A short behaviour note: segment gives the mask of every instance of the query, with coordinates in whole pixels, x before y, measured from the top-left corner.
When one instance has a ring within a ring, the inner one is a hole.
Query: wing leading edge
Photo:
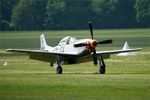
[[[95,53],[98,55],[103,55],[107,54],[108,55],[120,53],[129,52],[142,50],[142,48],[134,48],[136,49],[132,49],[120,50],[116,50],[104,51],[99,51]]]
[[[70,53],[56,52],[49,52],[45,50],[30,50],[16,49],[8,49],[5,51],[10,52],[16,52],[17,54],[17,52],[21,53],[25,53],[30,55],[30,59],[32,59],[42,61],[54,63],[56,59],[57,56],[59,55],[61,58],[62,59],[66,58],[64,57],[78,56],[78,54],[74,53]]]

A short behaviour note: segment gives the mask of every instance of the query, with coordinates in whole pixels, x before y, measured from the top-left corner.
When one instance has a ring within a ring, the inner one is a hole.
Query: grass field
[[[88,30],[68,31],[45,31],[23,32],[0,32],[0,86],[0,100],[10,100],[15,99],[20,100],[24,99],[31,100],[35,99],[39,100],[43,99],[54,100],[107,100],[149,100],[150,98],[150,44],[150,29],[118,29],[114,30],[95,30],[94,33],[96,39],[105,39],[114,38],[115,42],[110,45],[103,45],[97,48],[99,50],[118,49],[123,47],[124,41],[128,41],[129,45],[132,47],[140,47],[145,48],[141,51],[137,52],[138,56],[132,57],[118,57],[114,55],[109,59],[105,60],[107,67],[107,71],[105,75],[98,75],[98,66],[93,66],[92,62],[74,65],[63,65],[64,73],[61,75],[56,75],[53,67],[51,68],[48,63],[41,62],[32,60],[28,60],[28,56],[24,55],[14,55],[10,56],[11,54],[5,52],[4,49],[9,48],[18,48],[35,49],[39,48],[39,35],[44,32],[48,43],[48,44],[53,46],[57,44],[62,37],[69,35],[79,38],[89,38],[90,36]],[[8,62],[8,66],[3,66],[5,61]]]

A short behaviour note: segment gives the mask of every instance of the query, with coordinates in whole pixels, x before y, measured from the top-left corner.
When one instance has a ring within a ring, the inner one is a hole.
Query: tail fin
[[[48,46],[45,39],[44,35],[43,33],[40,37],[40,41],[41,45],[40,43],[40,49],[43,50],[47,49],[48,47]]]

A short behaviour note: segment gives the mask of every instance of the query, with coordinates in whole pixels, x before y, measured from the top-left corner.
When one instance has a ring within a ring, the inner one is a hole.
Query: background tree
[[[84,29],[88,28],[87,23],[90,19],[91,20],[93,16],[91,15],[93,15],[91,5],[91,0],[79,0],[81,1],[77,0],[65,0],[65,6],[64,13],[65,11],[64,19],[65,19],[63,23],[63,24],[67,25],[63,28],[68,29],[66,28],[75,29]]]
[[[2,13],[1,7],[0,9],[0,30],[2,30]],[[0,3],[0,7],[2,6],[1,1]]]
[[[91,7],[91,1],[89,0],[80,0],[82,1],[76,0],[48,0],[47,11],[48,16],[47,19],[47,23],[49,28],[54,29],[52,28],[59,29],[82,29],[87,27],[86,25],[88,21],[90,18],[92,10]]]
[[[65,6],[64,0],[48,0],[47,7],[46,6],[47,12],[47,18],[45,19],[46,25],[48,29],[59,29],[61,25],[61,21],[63,20],[64,4]]]
[[[97,28],[125,28],[146,27],[150,27],[150,0],[0,0],[0,29],[1,31],[10,30],[43,30],[48,29],[46,30],[57,29],[87,29],[88,27],[87,22],[90,20],[94,21],[94,27]]]
[[[141,28],[141,26],[150,27],[150,0],[136,0],[135,6],[134,6],[136,10],[136,18],[139,25]]]
[[[40,30],[44,29],[44,20],[46,16],[45,11],[46,13],[46,7],[47,1],[45,0],[20,0],[20,1],[15,7],[13,10],[12,19],[12,25],[16,28],[14,29],[21,30]]]
[[[0,24],[1,28],[0,26],[1,29],[0,30],[11,30],[11,22],[10,24],[11,20],[12,10],[14,7],[19,1],[20,0],[0,0]]]
[[[96,24],[98,28],[115,28],[128,27],[132,27],[134,26],[136,21],[135,18],[135,11],[133,5],[134,7],[134,0],[93,0],[92,5],[94,13],[95,11],[95,15],[94,19],[98,21],[95,22],[97,22]]]

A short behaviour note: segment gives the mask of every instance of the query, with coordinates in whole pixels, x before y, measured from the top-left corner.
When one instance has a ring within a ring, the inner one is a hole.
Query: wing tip
[[[5,50],[8,51],[6,52],[13,50],[10,48]]]
[[[134,48],[137,50],[143,50],[143,48]]]

